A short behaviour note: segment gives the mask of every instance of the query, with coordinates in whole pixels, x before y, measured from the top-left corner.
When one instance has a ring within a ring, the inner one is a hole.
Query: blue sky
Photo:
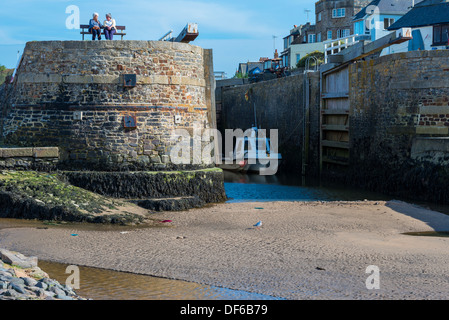
[[[275,41],[278,52],[283,50],[282,38],[296,25],[307,23],[306,9],[311,10],[308,19],[315,23],[314,8],[315,0],[280,0],[276,1],[252,0],[203,1],[199,0],[186,1],[178,0],[134,0],[130,1],[118,0],[101,1],[45,0],[0,0],[0,63],[10,68],[16,67],[17,51],[22,51],[27,41],[60,40],[81,40],[80,29],[66,29],[66,21],[69,16],[66,12],[67,6],[76,5],[80,10],[80,22],[86,25],[94,12],[99,12],[101,21],[109,11],[116,20],[118,25],[126,25],[127,40],[157,40],[171,29],[176,36],[189,21],[198,23],[200,36],[192,43],[205,48],[214,50],[214,71],[225,71],[230,78],[235,72],[239,62],[256,61],[261,57],[273,56],[273,35],[278,37]]]

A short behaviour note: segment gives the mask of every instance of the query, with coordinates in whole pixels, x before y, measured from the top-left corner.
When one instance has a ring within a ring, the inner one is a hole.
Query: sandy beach
[[[449,216],[400,201],[378,202],[363,201],[359,202],[286,202],[226,203],[183,212],[170,212],[155,214],[155,218],[173,221],[160,227],[127,229],[122,233],[117,229],[101,231],[82,228],[52,227],[45,229],[32,227],[10,228],[0,230],[0,247],[21,252],[26,255],[34,255],[43,260],[129,272],[189,281],[216,286],[249,291],[289,299],[447,299],[449,292],[449,238],[437,237],[418,237],[401,234],[408,232],[449,231]],[[380,290],[367,290],[365,281],[371,275],[366,273],[366,267],[376,265],[380,271]],[[252,226],[261,219],[263,226],[259,229]]]

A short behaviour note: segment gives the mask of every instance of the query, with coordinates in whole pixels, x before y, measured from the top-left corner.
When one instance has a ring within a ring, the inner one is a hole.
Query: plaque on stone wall
[[[137,127],[137,121],[136,116],[132,115],[125,115],[124,118],[124,128],[127,129],[136,129]]]
[[[135,87],[136,85],[137,79],[136,74],[125,74],[123,75],[124,83],[124,87]]]

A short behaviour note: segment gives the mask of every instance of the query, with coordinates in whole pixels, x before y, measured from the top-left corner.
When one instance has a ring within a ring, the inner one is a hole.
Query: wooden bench
[[[119,35],[117,36],[121,36],[121,40],[123,40],[123,36],[124,36],[127,34],[123,32],[126,28],[125,26],[116,26],[116,32],[114,35],[114,36]],[[79,33],[82,35],[82,40],[84,40],[84,36],[86,35],[90,35],[92,34],[88,31],[84,31],[89,29],[89,25],[80,25],[80,29],[82,29],[83,30]],[[101,27],[102,31],[102,35],[104,35],[104,29],[105,28]],[[119,32],[120,31],[122,32]]]

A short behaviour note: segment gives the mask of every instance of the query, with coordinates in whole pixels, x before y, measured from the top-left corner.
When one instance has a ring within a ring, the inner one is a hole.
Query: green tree
[[[7,69],[4,65],[0,65],[0,85],[3,84],[7,76],[12,75],[14,70],[15,69]]]
[[[248,74],[243,74],[240,72],[236,72],[235,76],[233,77],[235,78],[244,79],[249,77]]]
[[[309,57],[315,57],[318,61],[318,65],[324,63],[324,53],[319,51],[314,51],[305,56],[299,60],[296,66],[298,68],[303,68],[306,66],[306,62]],[[311,59],[310,62],[310,67],[314,67],[316,63],[315,59]]]

